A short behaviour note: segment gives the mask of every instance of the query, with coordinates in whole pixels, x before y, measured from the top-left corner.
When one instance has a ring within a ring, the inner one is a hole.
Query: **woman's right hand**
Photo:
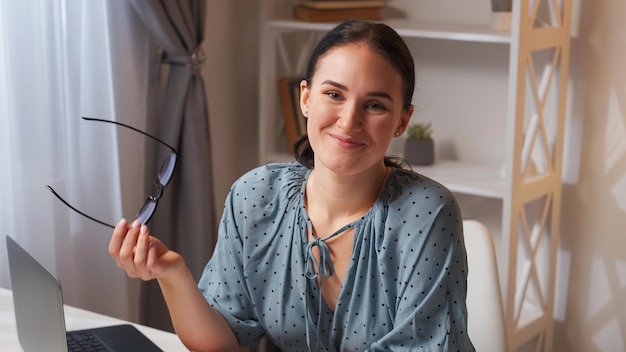
[[[240,346],[236,337],[231,327],[221,314],[212,308],[197,286],[181,255],[169,249],[157,238],[150,236],[148,227],[135,220],[130,226],[123,218],[114,229],[109,246],[109,252],[119,267],[125,270],[128,276],[145,280],[158,279],[164,297],[166,301],[175,330],[183,343],[192,351],[250,351],[248,347]]]
[[[160,240],[150,235],[148,227],[142,224],[136,219],[130,226],[124,218],[115,226],[109,245],[109,252],[119,267],[125,270],[128,276],[135,278],[140,278],[146,281],[154,279],[165,279],[178,269],[183,268],[185,264],[182,256],[166,247]]]

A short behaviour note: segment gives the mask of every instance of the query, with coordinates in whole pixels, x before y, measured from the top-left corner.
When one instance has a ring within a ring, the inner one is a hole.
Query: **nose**
[[[360,131],[362,127],[362,122],[360,112],[356,104],[344,104],[342,108],[339,112],[339,116],[336,123],[337,125],[342,131],[347,132]]]

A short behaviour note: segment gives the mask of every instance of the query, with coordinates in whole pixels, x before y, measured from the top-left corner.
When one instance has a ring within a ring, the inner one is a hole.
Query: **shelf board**
[[[500,167],[479,165],[455,161],[444,161],[438,162],[431,166],[412,166],[413,170],[442,184],[455,193],[465,194],[484,197],[488,198],[503,199],[505,194],[505,180],[501,173]]]
[[[392,27],[402,36],[408,38],[423,38],[447,40],[474,42],[511,44],[511,36],[509,31],[497,30],[486,25],[441,23],[437,23],[421,22],[403,19],[389,19],[381,21]],[[303,30],[328,31],[339,23],[329,23],[307,22],[301,21],[291,18],[278,18],[273,20],[268,21],[267,25],[274,29],[285,30]]]
[[[388,20],[384,22],[397,30],[400,35],[406,37],[426,38],[437,39],[462,41],[510,44],[511,40],[511,36],[509,31],[505,31],[497,30],[485,25],[460,24],[444,23],[437,23],[419,22],[399,19],[397,20]]]

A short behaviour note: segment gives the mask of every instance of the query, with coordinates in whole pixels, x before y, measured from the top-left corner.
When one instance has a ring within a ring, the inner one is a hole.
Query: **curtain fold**
[[[202,0],[163,0],[159,1],[129,0],[138,15],[163,51],[158,58],[169,65],[161,107],[154,109],[159,113],[148,117],[148,123],[156,125],[156,134],[165,141],[176,148],[179,154],[177,167],[173,177],[158,205],[155,215],[149,225],[153,234],[158,237],[168,246],[183,256],[194,277],[198,280],[206,263],[212,254],[217,235],[217,229],[213,207],[212,166],[210,154],[209,122],[204,82],[200,72],[205,57],[201,48],[206,11],[206,3]],[[142,284],[140,299],[140,319],[143,324],[166,330],[172,330],[170,318],[157,283],[153,281]],[[165,150],[159,150],[146,156],[156,165],[160,165],[164,157]],[[153,182],[158,169],[147,166],[146,181]]]
[[[145,42],[145,28],[133,27],[137,19],[132,7],[124,2],[68,0],[62,1],[34,0],[0,1],[0,185],[0,221],[3,231],[0,235],[0,286],[10,287],[4,237],[10,235],[31,252],[61,280],[66,303],[127,319],[133,319],[129,295],[131,284],[107,253],[111,230],[83,218],[71,211],[46,190],[45,185],[51,185],[70,202],[82,210],[104,220],[114,222],[125,214],[136,212],[144,197],[143,190],[124,189],[121,180],[142,180],[141,170],[123,168],[143,153],[143,144],[136,144],[131,136],[111,127],[81,121],[80,115],[95,115],[139,126],[136,104],[125,104],[145,94],[145,88],[138,87],[135,66],[143,66],[147,58],[143,49],[138,55],[137,43]],[[113,45],[126,46],[126,50],[115,51]],[[120,74],[122,67],[115,63],[121,63],[130,71]],[[132,206],[132,210],[123,211],[124,204]]]

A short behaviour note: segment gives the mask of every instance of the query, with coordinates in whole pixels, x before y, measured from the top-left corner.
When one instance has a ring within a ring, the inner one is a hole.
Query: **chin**
[[[377,163],[369,160],[364,160],[364,158],[357,158],[353,157],[345,158],[331,157],[319,161],[324,167],[337,173],[348,174],[355,174],[366,170],[372,167],[372,166]]]

